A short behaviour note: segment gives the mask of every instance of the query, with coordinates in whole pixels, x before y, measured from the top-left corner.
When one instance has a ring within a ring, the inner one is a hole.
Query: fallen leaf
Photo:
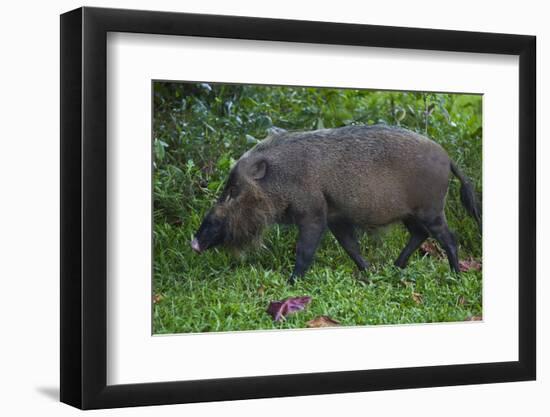
[[[464,296],[459,296],[458,300],[458,304],[463,305],[465,305],[466,304],[466,300]]]
[[[201,170],[204,174],[209,175],[210,175],[214,172],[215,164],[213,161],[208,161],[204,163],[204,164],[201,168]],[[204,187],[208,186],[207,185],[207,182],[206,184]]]
[[[423,300],[423,298],[422,294],[414,292],[412,292],[412,297],[414,301],[418,304],[422,304]]]
[[[257,291],[258,295],[263,296],[265,292],[265,288],[262,284],[258,289]]]
[[[340,322],[329,317],[329,316],[324,315],[315,318],[311,320],[306,323],[307,327],[313,328],[330,327],[340,326]]]
[[[290,297],[284,300],[280,301],[271,301],[268,307],[267,312],[272,316],[274,321],[279,321],[285,318],[285,316],[291,313],[302,310],[310,303],[312,297],[306,296],[300,297]]]
[[[432,240],[428,240],[423,243],[420,247],[420,251],[423,253],[434,257],[440,259],[444,258],[444,253],[443,251],[436,242]]]
[[[155,294],[153,297],[153,304],[157,304],[165,297],[161,294]]]
[[[406,280],[407,279],[402,279],[401,278],[400,283],[406,288],[410,287],[414,285],[414,282]]]
[[[465,321],[481,321],[483,320],[482,316],[470,316],[466,318]]]
[[[476,271],[480,271],[482,267],[482,266],[481,262],[472,258],[471,258],[467,260],[463,260],[459,261],[459,268],[461,272]]]

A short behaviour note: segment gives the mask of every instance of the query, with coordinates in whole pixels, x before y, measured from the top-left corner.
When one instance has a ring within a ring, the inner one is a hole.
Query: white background
[[[2,64],[0,113],[2,122],[0,175],[3,194],[0,219],[1,249],[0,275],[3,286],[3,299],[0,305],[3,335],[0,347],[1,394],[0,410],[6,415],[74,415],[77,411],[57,402],[58,389],[59,233],[59,155],[59,46],[58,14],[82,4],[72,1],[59,1],[53,4],[39,2],[11,3],[4,5],[2,12]],[[266,2],[233,0],[229,2],[204,0],[199,2],[163,1],[136,1],[89,1],[87,5],[259,16],[409,26],[535,34],[538,38],[538,75],[539,201],[539,225],[538,346],[539,350],[538,381],[534,382],[291,398],[131,409],[93,412],[100,415],[255,415],[279,415],[283,413],[314,413],[325,416],[344,412],[350,415],[420,415],[424,416],[505,415],[547,415],[550,409],[549,390],[550,306],[544,302],[550,288],[548,266],[541,265],[550,248],[549,235],[550,222],[540,214],[550,210],[549,191],[542,188],[549,178],[550,170],[540,163],[550,157],[550,147],[540,139],[550,134],[541,117],[548,108],[549,87],[539,76],[548,69],[550,29],[547,25],[544,2],[527,0],[520,2],[483,2],[466,0],[444,4],[439,1],[348,2],[344,0],[329,3],[288,1]]]
[[[510,272],[518,269],[517,236],[518,205],[509,203],[518,199],[518,58],[511,56],[396,50],[235,40],[220,40],[129,34],[110,34],[108,38],[108,100],[108,278],[108,384],[117,384],[312,372],[509,361],[517,361],[517,309],[518,275]],[[483,322],[444,323],[419,326],[376,326],[323,330],[239,332],[151,337],[151,186],[150,182],[151,152],[151,79],[176,79],[306,85],[483,93],[484,238],[483,247]],[[502,222],[507,222],[509,242],[502,238]],[[219,66],[235,57],[239,59],[239,65]],[[281,346],[292,346],[292,352],[281,354]]]

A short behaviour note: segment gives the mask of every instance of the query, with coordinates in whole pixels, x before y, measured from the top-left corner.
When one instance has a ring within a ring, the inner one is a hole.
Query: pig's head
[[[223,245],[239,249],[245,246],[258,243],[263,229],[274,220],[275,214],[273,203],[262,187],[263,183],[268,175],[268,162],[264,159],[248,157],[240,160],[230,173],[229,178],[220,197],[205,217],[191,243],[192,249],[199,253],[216,246]]]
[[[227,232],[226,219],[219,215],[213,207],[207,214],[201,224],[191,243],[192,248],[195,252],[200,253],[212,247],[214,247],[224,243],[226,239]]]

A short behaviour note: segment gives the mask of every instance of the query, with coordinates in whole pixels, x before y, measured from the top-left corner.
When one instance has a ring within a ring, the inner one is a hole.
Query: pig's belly
[[[332,205],[328,207],[327,219],[329,223],[332,222],[345,221],[363,227],[376,227],[388,225],[399,221],[411,215],[410,209],[400,201],[377,201],[375,205],[371,202],[353,201],[353,199],[349,199],[344,204]]]

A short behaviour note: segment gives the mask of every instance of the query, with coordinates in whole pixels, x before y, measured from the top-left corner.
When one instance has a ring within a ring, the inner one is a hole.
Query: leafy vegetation
[[[361,244],[364,255],[372,264],[368,273],[359,274],[352,262],[330,234],[326,234],[310,272],[293,287],[286,282],[293,266],[296,231],[290,227],[274,226],[265,233],[264,247],[256,251],[234,256],[221,249],[213,249],[199,256],[193,253],[189,244],[203,217],[221,190],[234,161],[275,127],[291,130],[307,130],[357,124],[383,123],[402,126],[429,136],[441,144],[472,181],[481,199],[482,135],[481,95],[375,91],[344,89],[189,83],[155,82],[153,132],[154,164],[154,333],[168,333],[297,328],[318,316],[327,315],[345,325],[367,325],[459,321],[482,314],[482,272],[471,270],[457,276],[450,273],[446,258],[416,253],[404,271],[392,266],[408,237],[403,227],[398,225],[379,235],[363,237]],[[458,235],[460,259],[481,259],[481,238],[474,222],[467,214],[459,200],[459,182],[452,179],[446,211],[450,226]],[[308,308],[277,324],[265,311],[270,301],[304,294],[313,298]]]

